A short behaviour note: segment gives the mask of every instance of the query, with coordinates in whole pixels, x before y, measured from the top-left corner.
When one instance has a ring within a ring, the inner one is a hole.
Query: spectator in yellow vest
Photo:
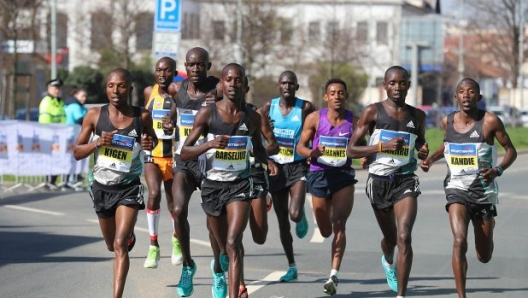
[[[66,123],[66,115],[64,107],[64,101],[59,97],[61,89],[63,82],[59,79],[53,79],[47,83],[47,93],[45,97],[41,100],[39,107],[39,123],[45,124],[56,123]],[[50,175],[45,178],[47,183],[46,188],[50,190],[54,190],[57,186],[56,183],[58,176],[56,175]]]
[[[63,100],[59,97],[61,88],[64,83],[59,79],[53,79],[47,83],[47,93],[45,97],[41,100],[39,107],[39,123],[47,124],[50,123],[66,123],[66,114],[64,108],[64,104]]]

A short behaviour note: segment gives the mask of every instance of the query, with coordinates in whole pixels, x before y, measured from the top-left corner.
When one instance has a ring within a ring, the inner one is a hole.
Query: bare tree
[[[0,0],[0,36],[4,40],[13,42],[13,51],[11,69],[8,74],[10,79],[9,85],[10,87],[10,95],[3,99],[2,106],[4,112],[9,98],[8,115],[13,118],[16,110],[17,90],[17,76],[19,75],[17,67],[19,58],[18,47],[18,41],[22,39],[28,40],[36,42],[38,38],[38,29],[40,22],[38,18],[38,12],[44,2],[40,0]]]
[[[481,63],[495,67],[500,67],[503,71],[503,80],[511,83],[513,88],[517,88],[520,65],[523,61],[519,61],[519,45],[521,13],[520,7],[520,2],[525,0],[466,0],[467,7],[472,7],[467,11],[479,13],[470,13],[467,16],[469,20],[468,35],[474,32],[480,39],[480,51],[475,51],[466,48],[466,56],[471,56],[471,54],[476,52],[476,55],[480,55],[484,52],[489,54],[482,56]]]

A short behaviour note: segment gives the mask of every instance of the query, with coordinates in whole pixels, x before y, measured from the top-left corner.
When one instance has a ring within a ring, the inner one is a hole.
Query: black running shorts
[[[421,193],[419,187],[419,182],[418,177],[414,174],[387,176],[380,176],[372,174],[369,174],[366,185],[366,193],[371,202],[373,208],[377,210],[384,211],[390,210],[394,205],[396,203],[407,197],[412,197],[417,198]]]
[[[255,163],[257,164],[251,166],[250,170],[250,174],[253,180],[254,192],[254,196],[257,197],[261,197],[265,195],[268,191],[269,189],[269,180],[267,170],[263,168],[262,164],[260,163]]]
[[[445,207],[446,211],[449,212],[449,207],[455,203],[464,205],[471,216],[472,219],[476,218],[486,220],[490,219],[497,216],[497,210],[496,205],[488,203],[481,204],[473,203],[475,202],[470,202],[458,196],[454,195],[450,195],[446,197],[448,202]]]
[[[232,202],[237,201],[248,201],[255,197],[253,193],[253,183],[251,177],[247,179],[231,182],[215,181],[207,179],[204,179],[201,190],[202,202],[202,208],[206,214],[217,217],[224,213],[227,205]]]
[[[270,193],[274,193],[280,191],[284,189],[288,189],[292,186],[299,181],[306,181],[306,176],[308,172],[308,166],[306,160],[305,160],[295,162],[286,164],[277,164],[278,170],[278,174],[274,176],[269,176],[270,180],[269,189]]]
[[[187,182],[195,189],[200,189],[202,182],[205,177],[200,168],[199,161],[196,160],[182,161],[179,155],[175,153],[174,157],[173,170],[174,177],[178,172],[184,172],[187,176]]]
[[[314,196],[319,198],[323,198],[330,199],[334,193],[347,186],[356,184],[358,182],[355,178],[355,170],[352,168],[337,168],[335,169],[330,169],[321,171],[317,171],[309,172],[307,176],[307,184],[308,192]]]
[[[144,187],[138,180],[126,185],[122,185],[106,186],[101,184],[96,181],[93,182],[90,188],[90,193],[94,206],[95,212],[99,218],[107,218],[114,217],[117,207],[121,205],[130,206],[136,206],[137,204],[139,210],[143,210],[145,206],[143,198],[144,191]]]

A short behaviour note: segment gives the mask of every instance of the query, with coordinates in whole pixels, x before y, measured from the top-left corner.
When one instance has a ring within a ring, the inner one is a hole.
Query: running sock
[[[334,276],[338,277],[338,270],[334,269],[331,269],[330,275],[331,276],[329,277]]]
[[[160,209],[156,210],[154,210],[146,209],[147,216],[147,220],[149,229],[150,240],[154,241],[157,240],[158,236],[158,230],[160,214]]]
[[[398,296],[395,298],[404,298],[404,296]]]
[[[394,268],[395,266],[394,262],[393,260],[393,264],[389,264],[384,257],[384,263],[385,265],[391,267],[389,268]]]
[[[289,264],[289,267],[292,268],[296,268],[296,263],[293,263]]]

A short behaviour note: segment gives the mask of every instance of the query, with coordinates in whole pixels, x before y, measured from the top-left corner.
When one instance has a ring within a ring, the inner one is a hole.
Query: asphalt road
[[[0,194],[0,297],[112,297],[112,266],[113,254],[106,251],[88,193],[62,193]],[[528,155],[519,155],[517,161],[499,180],[501,194],[495,233],[495,251],[490,264],[480,264],[476,259],[472,234],[469,239],[467,292],[469,297],[528,297],[528,229],[528,196],[526,188],[528,169]],[[244,239],[246,250],[245,273],[251,297],[327,297],[322,291],[322,284],[328,277],[330,267],[330,240],[321,238],[311,215],[309,234],[303,239],[294,239],[294,245],[299,273],[298,282],[285,284],[276,282],[288,267],[281,247],[273,210],[269,215],[270,228],[267,243],[261,246],[253,244],[248,230]],[[444,207],[445,199],[441,186],[445,171],[445,164],[436,164],[429,174],[420,173],[422,194],[419,198],[419,211],[413,234],[414,262],[408,289],[408,296],[423,297],[456,297],[451,265],[452,236]],[[381,252],[379,246],[381,234],[363,190],[366,176],[366,171],[359,171],[354,208],[347,225],[347,249],[340,273],[340,282],[337,297],[395,297],[386,284],[380,261]],[[137,244],[131,254],[131,264],[124,297],[177,297],[176,290],[181,268],[170,264],[171,219],[165,207],[160,224],[161,263],[158,269],[144,269],[142,265],[148,249],[149,239],[145,213],[141,212],[136,226]],[[211,297],[212,279],[210,269],[211,251],[209,247],[204,214],[199,204],[199,193],[194,194],[190,207],[191,247],[198,269],[194,279],[195,287],[194,297]],[[306,208],[310,211],[310,203],[307,199]]]

